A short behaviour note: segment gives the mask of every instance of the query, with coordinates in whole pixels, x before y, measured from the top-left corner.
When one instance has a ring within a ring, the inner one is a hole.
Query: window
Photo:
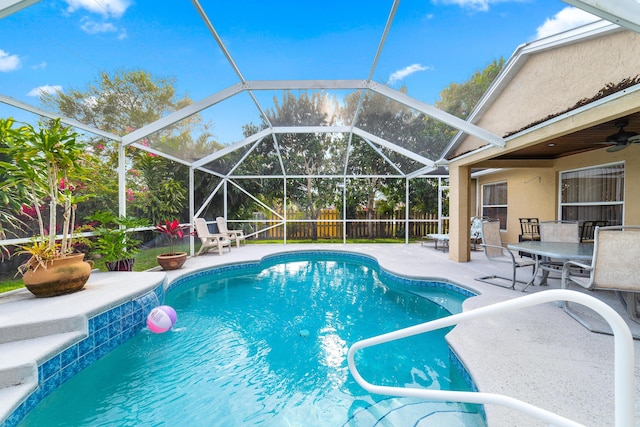
[[[482,185],[482,217],[497,218],[500,220],[500,226],[501,230],[506,230],[507,220],[507,182],[499,182],[501,183],[488,184]]]
[[[607,221],[607,225],[621,225],[623,220],[624,192],[624,163],[617,163],[584,169],[562,172],[560,176],[560,215],[562,220],[571,220],[581,222],[602,220]]]

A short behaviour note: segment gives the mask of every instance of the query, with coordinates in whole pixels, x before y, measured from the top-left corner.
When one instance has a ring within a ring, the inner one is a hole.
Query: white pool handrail
[[[482,404],[497,404],[523,412],[556,426],[583,426],[583,425],[554,413],[508,396],[490,393],[420,389],[372,385],[362,378],[355,365],[354,354],[361,349],[485,317],[549,302],[560,301],[567,301],[581,304],[597,312],[608,322],[612,329],[614,337],[615,363],[615,427],[625,427],[634,425],[634,357],[633,338],[628,326],[620,315],[605,303],[589,295],[575,291],[558,289],[545,291],[494,304],[388,333],[356,342],[348,350],[348,365],[352,375],[363,388],[371,393],[438,400]]]

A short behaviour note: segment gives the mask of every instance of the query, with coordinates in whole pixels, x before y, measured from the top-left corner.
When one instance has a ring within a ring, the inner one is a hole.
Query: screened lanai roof
[[[126,0],[5,0],[0,3],[0,78],[0,115],[36,124],[39,116],[56,117],[61,116],[38,102],[41,92],[83,90],[104,73],[141,69],[172,81],[179,94],[190,101],[116,134],[68,117],[62,120],[85,132],[121,142],[221,176],[266,174],[292,176],[307,173],[280,148],[279,140],[310,142],[303,135],[326,135],[314,142],[331,145],[330,160],[340,159],[342,167],[315,171],[319,175],[357,174],[351,154],[355,146],[385,159],[384,175],[415,176],[433,171],[446,162],[441,159],[447,141],[431,141],[419,124],[427,117],[498,146],[505,144],[502,138],[433,107],[441,90],[453,82],[462,82],[496,58],[509,56],[518,44],[533,37],[536,27],[568,5],[559,1],[501,3],[453,1],[429,2],[420,0],[323,2],[302,7],[296,2],[220,2],[208,0],[185,2],[133,2]],[[591,0],[567,2],[624,25],[639,27],[633,13],[638,4],[598,6]],[[166,143],[167,129],[198,115],[201,125],[189,130],[193,148]],[[237,167],[252,153],[260,151],[273,157],[271,170]],[[321,114],[285,110],[287,93],[299,98],[306,97]],[[525,15],[532,25],[523,29],[505,14]],[[461,29],[476,28],[475,34]]]

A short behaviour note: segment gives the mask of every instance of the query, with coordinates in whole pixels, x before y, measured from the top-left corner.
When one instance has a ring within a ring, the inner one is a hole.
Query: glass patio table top
[[[594,243],[577,243],[555,242],[531,241],[524,241],[507,245],[508,249],[521,252],[526,252],[531,254],[555,259],[588,261],[592,260]]]
[[[535,255],[535,262],[533,274],[523,290],[523,293],[531,284],[532,286],[540,268],[540,264],[543,259],[552,259],[556,261],[565,261],[572,260],[584,262],[588,264],[592,260],[594,243],[577,243],[538,241],[524,241],[519,243],[508,244],[507,248],[514,251],[524,252]],[[546,285],[549,274],[549,269],[543,269],[543,274],[539,286]]]

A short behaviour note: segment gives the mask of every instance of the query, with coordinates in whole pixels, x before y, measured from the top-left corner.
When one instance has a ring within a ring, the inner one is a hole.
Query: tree
[[[462,119],[467,119],[481,98],[501,71],[504,65],[504,58],[492,61],[484,70],[477,71],[464,83],[460,84],[456,83],[452,83],[440,92],[440,99],[434,104],[438,108]]]
[[[59,112],[62,116],[70,117],[116,135],[125,135],[192,103],[188,96],[178,96],[175,87],[175,78],[156,77],[144,70],[118,70],[112,73],[101,72],[95,80],[83,88],[41,95],[41,101],[45,106]],[[130,159],[127,181],[128,197],[134,210],[155,222],[185,214],[186,187],[188,170],[184,167],[178,167],[168,160],[150,155],[145,151],[128,146],[127,153]],[[203,124],[198,115],[193,115],[149,136],[138,143],[191,161],[220,147],[208,131],[209,124]],[[92,183],[100,187],[96,197],[85,213],[105,210],[116,211],[112,200],[117,200],[117,144],[95,135],[91,140],[92,151],[100,160],[97,172],[102,179]],[[192,135],[199,128],[203,131],[201,137],[194,141]]]
[[[424,133],[424,116],[398,102],[387,97],[373,92],[366,92],[362,100],[359,92],[355,92],[346,98],[343,113],[345,122],[351,122],[355,119],[358,127],[370,133],[383,138],[404,148],[420,146],[421,137]],[[366,177],[359,179],[360,189],[351,189],[351,194],[359,194],[364,198],[361,202],[366,209],[368,222],[368,238],[375,238],[372,219],[377,211],[376,201],[380,199],[382,194],[386,195],[390,203],[404,199],[397,190],[391,191],[399,188],[398,179],[384,178],[385,175],[398,175],[406,172],[412,161],[404,156],[398,154],[387,148],[376,146],[365,141],[358,136],[354,136],[352,140],[352,150],[349,157],[348,169],[350,173]],[[361,102],[361,109],[356,119],[356,109]],[[400,90],[406,94],[406,87]],[[401,184],[404,189],[404,179]]]
[[[97,78],[83,89],[70,89],[66,92],[42,93],[41,102],[46,106],[60,112],[65,116],[75,118],[81,122],[121,136],[152,122],[191,103],[188,97],[178,98],[175,89],[175,78],[157,78],[143,70],[118,70],[112,73],[101,72]]]
[[[452,83],[440,92],[440,99],[435,104],[439,109],[463,119],[467,119],[477,104],[504,66],[504,58],[496,59],[484,69],[473,74],[468,81],[461,84]],[[428,158],[437,159],[451,139],[455,136],[458,130],[438,120],[425,116],[421,116],[422,125],[418,124],[417,120],[413,120],[405,132],[409,135],[406,139],[404,147]],[[432,182],[421,180],[413,180],[410,189],[410,196],[414,208],[422,208],[421,212],[437,212],[437,185],[435,188]],[[386,186],[381,189],[389,200],[404,200],[404,186]]]
[[[175,177],[179,175],[176,170],[176,165],[168,165],[166,160],[153,154],[141,152],[136,157],[136,163],[141,173],[144,187],[141,192],[132,198],[131,203],[135,209],[134,216],[145,216],[152,224],[159,224],[170,219],[180,219],[185,207],[187,199],[187,188]]]
[[[290,202],[297,206],[309,219],[316,220],[322,210],[333,202],[337,188],[335,181],[313,177],[319,175],[337,175],[343,162],[341,153],[336,144],[337,140],[327,133],[306,133],[304,134],[279,134],[276,143],[288,175],[300,175],[304,178],[288,179],[287,196]],[[320,126],[334,124],[337,110],[337,102],[325,93],[302,93],[297,97],[288,91],[284,93],[281,104],[275,97],[273,108],[266,111],[267,120],[274,126],[300,126],[311,125]],[[312,239],[317,240],[317,223],[312,221]],[[276,149],[275,144],[272,149]]]
[[[28,188],[20,185],[16,186],[11,185],[7,185],[13,178],[7,167],[2,167],[0,170],[0,203],[0,240],[7,238],[7,233],[14,236],[27,225],[20,217],[22,206],[21,201],[28,198]],[[0,119],[0,160],[0,164],[8,164],[13,161],[12,157],[8,150],[12,142],[7,140],[12,136],[13,119]],[[0,246],[0,260],[3,260],[5,254],[10,253],[4,247]]]
[[[410,194],[409,194],[411,210],[416,213],[437,213],[438,209],[438,182],[437,178],[416,178],[411,180],[410,187]]]

